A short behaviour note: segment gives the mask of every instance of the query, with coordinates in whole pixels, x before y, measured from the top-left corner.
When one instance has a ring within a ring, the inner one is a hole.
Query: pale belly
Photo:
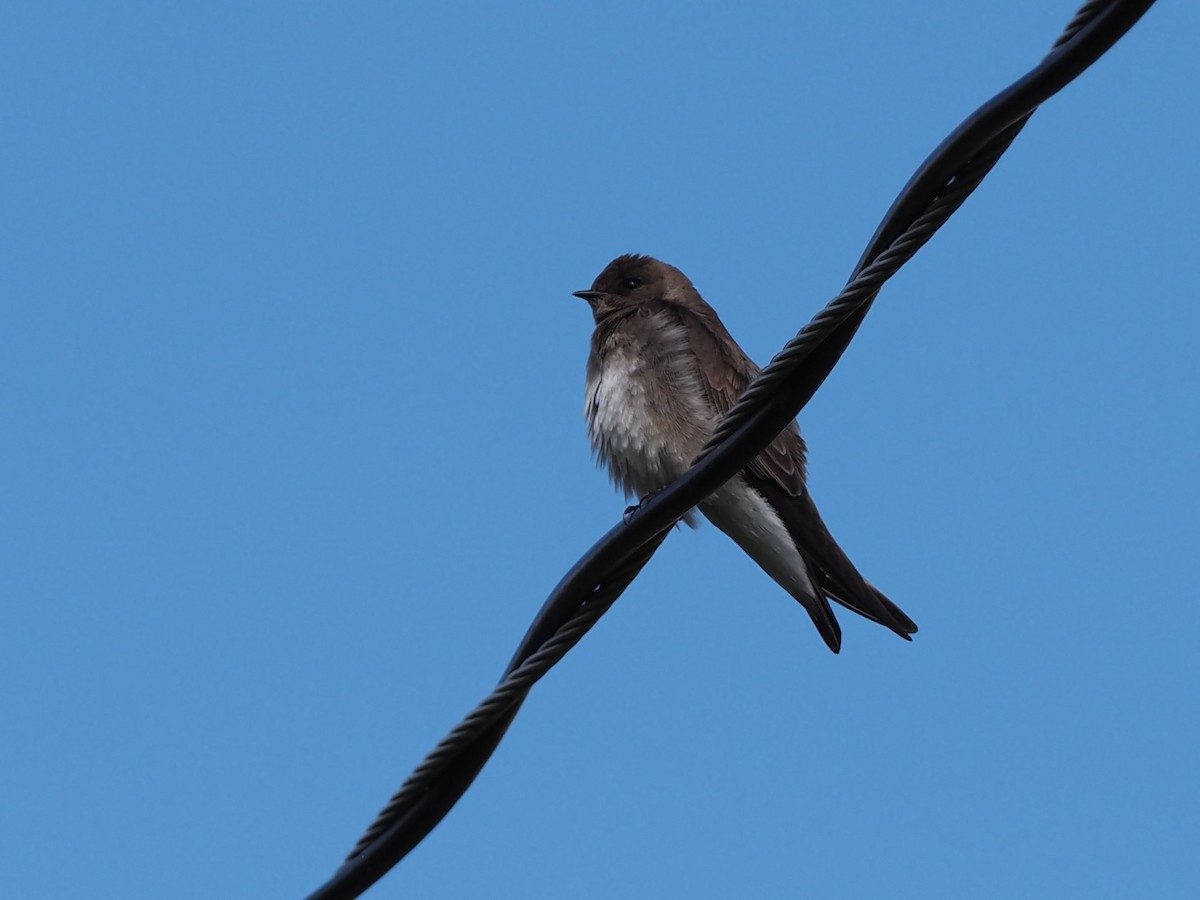
[[[636,368],[636,361],[618,359],[605,366],[600,377],[587,388],[587,413],[589,433],[598,457],[607,467],[614,481],[632,496],[646,495],[666,486],[683,474],[699,451],[712,426],[697,410],[690,420],[681,416],[667,417],[654,401],[653,388]],[[804,563],[784,525],[765,499],[747,486],[739,474],[699,506],[700,511],[747,552],[774,579],[796,598],[811,596],[814,590]],[[694,526],[695,516],[690,513],[685,519]]]
[[[667,402],[667,392],[648,377],[635,357],[621,356],[607,362],[597,379],[589,383],[586,394],[586,412],[590,440],[600,461],[606,465],[614,481],[630,495],[646,494],[662,488],[682,475],[702,445],[702,431],[706,425],[698,410],[680,403],[677,397]]]

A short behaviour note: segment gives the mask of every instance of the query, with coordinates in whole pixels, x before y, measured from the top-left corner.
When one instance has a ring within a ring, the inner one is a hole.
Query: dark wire
[[[1037,107],[1084,71],[1124,35],[1153,4],[1154,0],[1088,0],[1077,12],[1043,62],[977,110],[941,143],[912,177],[881,222],[845,288],[776,355],[721,422],[692,468],[680,479],[642,505],[633,516],[614,527],[579,560],[553,590],[519,646],[496,689],[433,750],[384,807],[337,873],[308,900],[342,900],[359,896],[410,851],[435,827],[471,784],[504,735],[533,684],[567,653],[624,592],[682,515],[740,471],[806,405],[842,355],[884,283],[919,250],[972,193],[1017,136]]]

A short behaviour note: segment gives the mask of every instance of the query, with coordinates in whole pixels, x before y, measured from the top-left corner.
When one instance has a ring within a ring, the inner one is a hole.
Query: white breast
[[[586,394],[586,414],[590,439],[598,457],[607,467],[614,481],[629,495],[643,495],[663,487],[683,474],[699,447],[692,435],[699,430],[698,421],[708,418],[692,407],[689,398],[680,396],[678,379],[663,379],[664,373],[649,373],[631,348],[608,353],[596,378],[588,383]],[[671,390],[663,382],[668,380],[673,381]]]
[[[623,452],[631,450],[638,452],[654,437],[645,433],[648,416],[644,386],[637,381],[638,363],[626,353],[610,359],[601,370],[598,378],[588,385],[587,397],[589,432],[594,444],[602,440]]]

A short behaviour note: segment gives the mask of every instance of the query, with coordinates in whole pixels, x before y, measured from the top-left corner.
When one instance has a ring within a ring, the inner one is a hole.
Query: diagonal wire
[[[429,781],[442,773],[453,759],[461,742],[470,738],[476,731],[493,725],[515,704],[520,704],[532,686],[575,645],[611,606],[638,573],[669,532],[665,529],[640,547],[612,575],[562,628],[530,655],[512,667],[496,689],[433,750],[393,797],[358,843],[351,857],[368,847],[391,826],[392,819],[408,806],[419,799]]]
[[[778,400],[789,409],[796,402],[795,390],[787,390],[789,378],[795,375],[808,357],[834,329],[850,321],[852,316],[859,315],[871,304],[884,283],[919,250],[962,204],[989,172],[1029,119],[1031,112],[1007,127],[958,173],[946,188],[895,242],[858,273],[839,294],[774,357],[724,417],[697,458],[697,464],[723,444],[756,413]]]
[[[309,900],[340,900],[359,896],[411,850],[440,821],[478,774],[512,721],[533,684],[574,646],[625,590],[668,535],[669,525],[638,545],[612,568],[584,601],[567,616],[554,616],[555,626],[546,628],[549,638],[531,642],[539,622],[546,617],[549,600],[521,645],[537,648],[529,653],[518,652],[496,690],[431,752],[384,807],[342,867],[328,883],[309,896]],[[566,584],[578,567],[565,577],[559,588]]]
[[[1086,0],[1043,61],[1023,77],[983,105],[948,136],[915,173],[883,219],[846,287],[772,359],[725,417],[689,472],[604,535],[570,570],[551,593],[521,643],[495,690],[427,756],[382,810],[341,867],[309,900],[340,900],[359,896],[424,838],[465,792],[502,738],[532,686],[583,637],[631,583],[682,515],[736,474],[793,419],[820,386],[847,347],[885,281],[917,252],[978,186],[1019,133],[1037,107],[1097,60],[1153,5],[1154,0]]]

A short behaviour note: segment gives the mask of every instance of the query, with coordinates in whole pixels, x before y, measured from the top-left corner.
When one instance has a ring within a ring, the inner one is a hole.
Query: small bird
[[[717,315],[681,270],[651,257],[627,254],[612,261],[588,289],[573,293],[590,304],[595,323],[587,369],[585,417],[595,455],[627,497],[654,494],[681,476],[700,452],[722,415],[731,407],[760,370],[733,339]],[[864,579],[831,536],[806,487],[806,446],[794,421],[744,469],[697,508],[805,608],[830,650],[840,651],[841,630],[828,601],[834,601],[908,639],[918,628],[902,610]],[[684,519],[695,528],[695,518],[691,511]]]

